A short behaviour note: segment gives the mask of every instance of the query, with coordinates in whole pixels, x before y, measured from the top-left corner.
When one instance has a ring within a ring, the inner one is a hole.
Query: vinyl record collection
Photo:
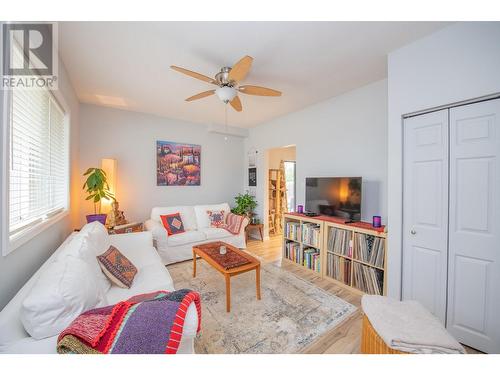
[[[383,271],[354,262],[353,266],[353,270],[354,274],[353,281],[353,286],[369,294],[383,295]]]
[[[338,254],[347,256],[352,257],[352,250],[351,233],[353,232],[332,227],[329,228],[327,246],[328,251]]]
[[[345,258],[337,256],[329,252],[327,254],[327,269],[326,271],[327,275],[338,280],[350,285],[351,281],[351,261]]]
[[[355,233],[357,246],[355,248],[354,254],[354,258],[378,267],[383,268],[384,266],[384,251],[385,239],[373,236],[360,233]]]

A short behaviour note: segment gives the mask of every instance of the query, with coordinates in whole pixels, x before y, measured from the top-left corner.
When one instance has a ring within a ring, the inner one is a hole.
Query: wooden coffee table
[[[256,296],[257,300],[261,300],[260,285],[260,267],[261,265],[259,260],[229,244],[221,242],[215,242],[217,243],[212,243],[195,246],[193,248],[193,277],[196,277],[196,268],[197,256],[203,259],[224,276],[226,285],[226,308],[227,312],[230,312],[231,300],[230,294],[231,288],[231,277],[250,271],[255,270],[256,272]],[[203,250],[208,246],[225,245],[228,253],[233,252],[246,259],[248,263],[228,269],[206,252]]]

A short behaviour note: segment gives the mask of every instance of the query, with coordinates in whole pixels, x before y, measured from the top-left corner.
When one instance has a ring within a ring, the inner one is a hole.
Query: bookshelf
[[[341,219],[324,216],[310,217],[294,213],[283,214],[283,226],[284,230],[283,243],[283,260],[306,268],[351,289],[357,293],[386,295],[387,274],[386,267],[387,250],[386,243],[386,234],[383,228],[373,228],[369,223],[357,223],[347,224]]]
[[[282,215],[287,212],[287,196],[284,167],[284,162],[281,160],[279,169],[268,169],[268,199],[270,231],[271,231],[275,234],[282,233],[282,223],[281,219]]]
[[[306,268],[312,272],[321,273],[321,250],[323,246],[323,231],[322,233],[323,222],[312,218],[307,220],[299,218],[289,214],[284,214],[285,219],[283,225],[283,260],[294,263]]]

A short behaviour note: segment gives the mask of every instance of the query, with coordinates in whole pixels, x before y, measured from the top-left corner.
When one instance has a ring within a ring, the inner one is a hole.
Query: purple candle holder
[[[373,216],[373,220],[372,223],[373,227],[378,228],[380,228],[382,226],[381,221],[381,216]]]
[[[297,213],[302,214],[303,212],[303,205],[298,205],[297,208]]]

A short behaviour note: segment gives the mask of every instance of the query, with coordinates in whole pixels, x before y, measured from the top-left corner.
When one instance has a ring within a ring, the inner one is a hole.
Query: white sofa
[[[135,295],[160,290],[174,291],[174,285],[171,277],[159,256],[153,245],[151,233],[147,232],[122,234],[108,236],[108,243],[116,247],[135,265],[138,270],[130,289],[120,288],[114,285],[110,285],[108,290],[104,291],[104,297],[100,304],[94,307],[114,304]],[[34,286],[40,288],[36,281],[51,268],[51,263],[62,262],[69,258],[64,254],[71,251],[70,243],[81,233],[72,233],[64,242],[31,278],[14,297],[0,313],[0,353],[56,353],[57,334],[38,340],[28,334],[22,321],[24,310],[23,304]],[[194,341],[198,324],[198,319],[194,302],[188,309],[184,325],[183,334],[178,353],[194,353]],[[89,277],[97,279],[93,269]]]
[[[155,246],[165,265],[187,260],[192,258],[192,248],[194,245],[216,241],[222,241],[232,245],[238,248],[246,248],[245,228],[249,222],[247,218],[244,219],[240,231],[237,235],[233,235],[226,230],[221,228],[211,228],[207,211],[225,210],[226,215],[231,211],[228,203],[221,204],[186,206],[158,207],[153,208],[151,214],[151,218],[145,222],[145,226],[146,230],[152,233]],[[160,219],[160,215],[165,215],[179,212],[186,232],[169,236]]]

